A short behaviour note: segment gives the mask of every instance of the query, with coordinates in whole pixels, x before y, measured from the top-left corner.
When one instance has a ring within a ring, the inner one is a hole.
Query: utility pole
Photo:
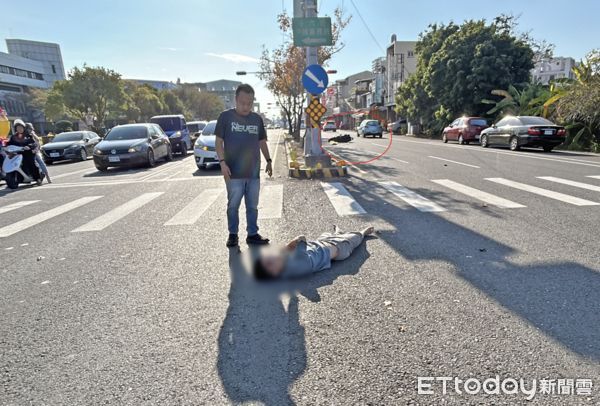
[[[331,161],[329,156],[323,153],[320,141],[320,127],[314,128],[312,122],[307,116],[305,119],[306,127],[306,131],[304,139],[304,152],[306,165],[312,167],[318,164],[324,167],[331,167]],[[294,0],[294,17],[317,17],[317,0]],[[309,66],[314,64],[318,64],[318,47],[306,47],[306,65]],[[308,103],[312,100],[313,96],[308,94]]]

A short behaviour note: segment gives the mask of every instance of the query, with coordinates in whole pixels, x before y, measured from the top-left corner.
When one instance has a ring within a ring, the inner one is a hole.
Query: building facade
[[[551,82],[558,79],[573,79],[574,75],[572,69],[577,66],[575,59],[568,57],[556,57],[553,58],[542,60],[536,64],[532,72],[533,81],[544,85],[548,85]]]
[[[16,39],[6,39],[8,53],[0,52],[0,104],[7,112],[10,120],[21,117],[32,122],[44,122],[45,118],[40,111],[29,109],[26,103],[27,97],[26,93],[28,88],[40,88],[45,89],[51,87],[56,80],[65,80],[65,72],[59,45],[55,44]]]
[[[217,94],[223,101],[225,109],[230,109],[235,107],[235,93],[237,88],[242,82],[231,80],[221,79],[223,80],[218,80],[204,83],[199,87],[200,91],[206,91]]]
[[[175,83],[168,81],[153,80],[139,79],[125,79],[140,85],[146,85],[151,87],[159,91],[166,90],[171,90],[177,88],[177,86]]]
[[[395,34],[391,38],[391,42],[386,51],[386,67],[385,71],[387,83],[384,96],[384,103],[386,110],[388,121],[392,121],[396,119],[395,106],[396,108],[396,91],[410,76],[416,72],[417,64],[417,56],[415,50],[417,41],[398,41]]]

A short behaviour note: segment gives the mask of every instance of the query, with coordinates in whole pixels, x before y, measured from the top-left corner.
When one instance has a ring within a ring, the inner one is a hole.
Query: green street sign
[[[293,18],[292,24],[294,45],[304,47],[327,46],[333,45],[331,23],[331,17],[306,17],[304,18]]]

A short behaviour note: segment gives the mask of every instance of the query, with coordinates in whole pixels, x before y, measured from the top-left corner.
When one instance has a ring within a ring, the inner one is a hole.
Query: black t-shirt
[[[27,151],[23,151],[23,155],[32,155],[34,154],[33,150],[37,149],[38,145],[33,137],[29,134],[25,134],[22,140],[17,138],[17,135],[13,135],[8,142],[7,145],[12,145],[22,147],[29,146],[31,150]]]
[[[215,135],[224,140],[224,158],[231,171],[231,177],[239,179],[250,178],[259,178],[260,170],[260,154],[259,141],[268,139],[261,115],[252,112],[245,116],[239,115],[234,108],[221,113],[217,121],[215,131]]]

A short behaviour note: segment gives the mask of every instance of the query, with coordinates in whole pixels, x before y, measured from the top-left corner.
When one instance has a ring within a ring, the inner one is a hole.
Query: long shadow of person
[[[266,405],[295,405],[290,393],[291,385],[305,372],[307,359],[304,327],[300,324],[298,309],[298,294],[303,295],[313,302],[321,301],[317,288],[332,284],[339,276],[356,274],[369,255],[363,243],[350,258],[340,263],[336,263],[331,269],[308,277],[292,281],[280,281],[269,283],[256,282],[246,269],[242,254],[234,250],[230,251],[229,264],[231,275],[231,283],[229,295],[229,306],[218,339],[219,351],[217,364],[219,375],[226,393],[230,400],[235,404],[250,402],[261,402]],[[289,297],[289,302],[286,309],[284,297]]]

